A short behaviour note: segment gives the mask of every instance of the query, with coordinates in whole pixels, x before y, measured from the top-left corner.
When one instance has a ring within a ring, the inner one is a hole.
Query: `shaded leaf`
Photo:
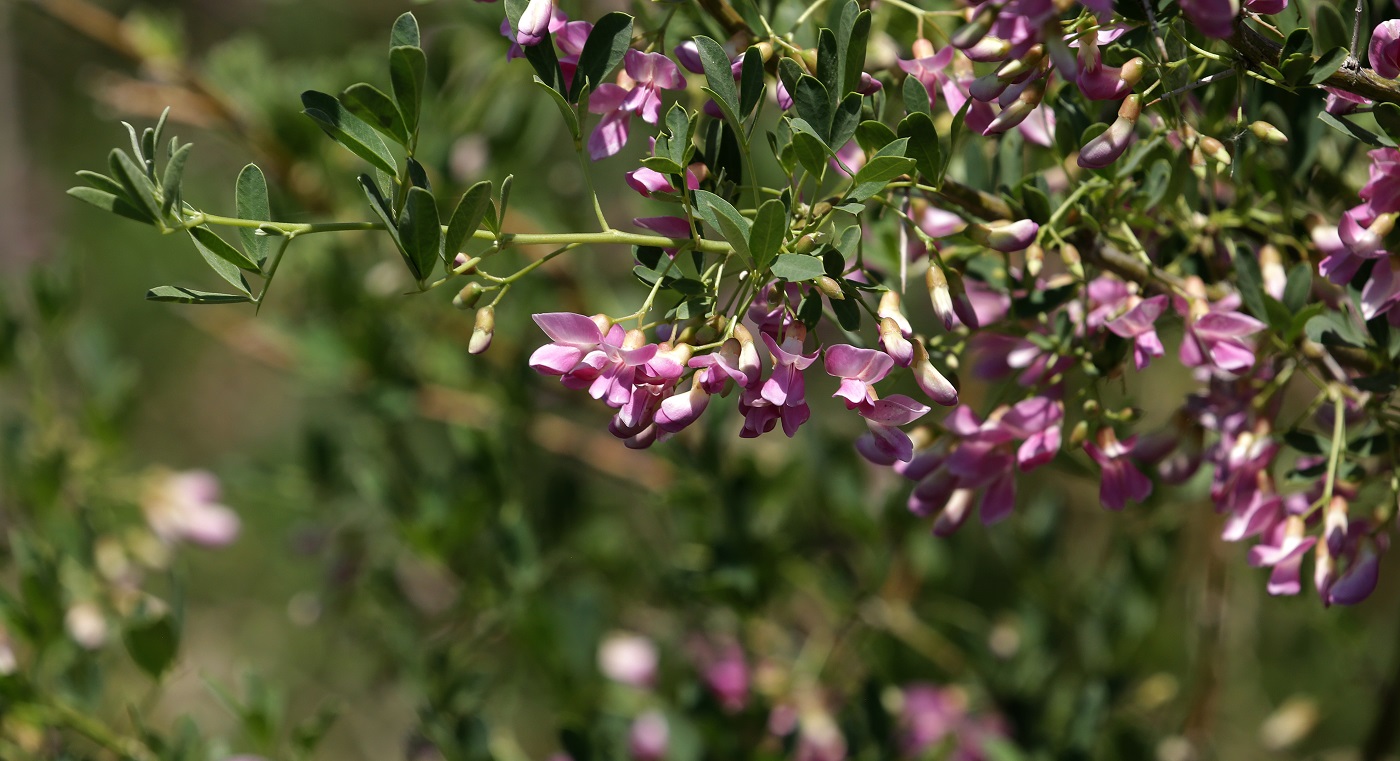
[[[313,120],[334,140],[377,168],[391,175],[397,174],[396,162],[383,141],[370,125],[352,114],[333,97],[324,93],[309,90],[302,94],[304,113]]]
[[[204,291],[174,286],[158,286],[148,290],[145,297],[149,301],[206,305],[220,304],[247,303],[252,301],[251,296],[246,294],[230,294]]]

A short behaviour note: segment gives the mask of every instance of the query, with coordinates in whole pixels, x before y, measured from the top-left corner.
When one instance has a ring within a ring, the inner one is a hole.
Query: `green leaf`
[[[832,30],[823,28],[818,32],[816,79],[822,84],[826,91],[832,98],[833,105],[843,93],[840,90],[842,82],[840,67],[843,57],[839,52],[835,34]]]
[[[750,253],[753,257],[755,269],[760,272],[764,271],[778,254],[788,232],[787,209],[779,199],[769,199],[759,207],[748,236]]]
[[[384,196],[374,179],[367,174],[360,174],[358,179],[370,202],[371,207],[384,224],[396,246],[407,259],[406,253],[401,242],[397,222],[394,217],[391,206]]]
[[[110,177],[90,170],[80,170],[75,174],[92,187],[116,196],[125,196],[125,189],[123,185]]]
[[[884,183],[899,177],[915,167],[916,159],[904,156],[910,142],[908,138],[900,138],[888,144],[869,159],[854,176],[854,183],[879,182]]]
[[[1255,317],[1267,321],[1268,313],[1264,302],[1263,281],[1259,264],[1255,255],[1244,246],[1235,245],[1233,258],[1241,297],[1244,304]]]
[[[899,126],[899,136],[908,139],[906,155],[915,160],[918,172],[931,182],[936,178],[942,165],[941,146],[936,128],[930,116],[921,112],[909,113]]]
[[[730,113],[737,115],[740,110],[739,94],[732,75],[731,61],[719,43],[708,37],[702,35],[694,38],[701,59],[709,89],[713,92],[715,100],[723,107],[727,107]]]
[[[367,83],[358,83],[346,89],[338,99],[346,109],[384,135],[405,146],[409,143],[409,131],[404,121],[404,117],[395,101],[381,91]]]
[[[492,185],[491,181],[480,181],[467,189],[452,215],[443,244],[443,259],[448,266],[457,253],[462,249],[464,243],[480,226],[491,203]]]
[[[148,290],[145,297],[149,301],[206,305],[242,303],[248,303],[252,301],[251,295],[243,294],[230,294],[204,291],[174,286],[158,286]]]
[[[1293,267],[1288,273],[1283,294],[1282,302],[1287,310],[1295,315],[1304,308],[1311,293],[1312,283],[1312,270],[1306,261]]]
[[[613,12],[600,17],[594,25],[580,55],[578,64],[569,92],[569,102],[578,102],[584,86],[595,89],[606,81],[611,71],[622,61],[631,42],[633,18],[625,13]]]
[[[405,127],[410,135],[417,131],[422,101],[426,80],[427,61],[424,52],[418,47],[399,46],[390,50],[390,79],[395,100],[403,117]]]
[[[831,156],[830,150],[821,139],[808,132],[794,132],[792,142],[793,149],[799,161],[806,170],[815,177],[821,176],[827,167],[827,162]]]
[[[105,211],[145,224],[151,224],[152,219],[134,207],[123,198],[112,193],[94,188],[81,186],[67,189],[67,194]]]
[[[762,100],[765,90],[764,73],[762,57],[757,47],[750,47],[745,53],[741,70],[739,93],[740,97],[739,115],[747,119],[754,109]]]
[[[1368,343],[1368,337],[1352,321],[1346,314],[1333,311],[1322,313],[1312,317],[1306,322],[1305,331],[1310,340],[1325,345],[1363,347]]]
[[[1380,136],[1361,127],[1348,120],[1339,118],[1322,111],[1316,116],[1319,120],[1336,130],[1367,144],[1378,147],[1395,147],[1395,142],[1385,137]]]
[[[1374,108],[1373,115],[1379,125],[1389,138],[1393,141],[1400,143],[1400,106],[1393,103],[1377,103]]]
[[[1280,58],[1284,59],[1294,54],[1301,54],[1310,57],[1314,49],[1313,41],[1309,29],[1305,27],[1301,27],[1292,31],[1287,37],[1280,54]]]
[[[733,247],[746,258],[753,259],[748,244],[751,225],[728,201],[708,191],[696,190],[695,197],[701,218]]]
[[[236,214],[240,219],[263,220],[270,220],[270,206],[266,181],[262,171],[255,164],[249,164],[241,170],[236,182]],[[258,235],[255,229],[239,228],[239,234],[244,251],[260,265],[265,262],[270,251],[271,243],[267,235]]]
[[[832,311],[836,315],[839,326],[848,331],[855,331],[859,329],[862,317],[862,310],[859,305],[861,297],[859,293],[850,285],[849,281],[842,280],[841,285],[845,298],[840,300],[833,300],[829,301]]]
[[[792,93],[795,109],[800,117],[811,126],[817,136],[830,146],[832,108],[827,89],[815,77],[805,75],[797,81],[796,90]]]
[[[397,175],[396,162],[383,141],[370,125],[352,114],[332,96],[317,91],[309,90],[302,94],[304,113],[316,122],[334,140],[375,167],[391,175]]]
[[[927,89],[920,80],[913,76],[907,76],[902,87],[902,95],[905,109],[908,114],[920,113],[931,117],[932,113],[930,96]]]
[[[412,187],[407,193],[404,214],[399,226],[400,238],[412,264],[411,269],[415,278],[421,281],[430,275],[441,250],[442,236],[439,216],[434,197],[429,191],[419,187]]]
[[[882,122],[871,120],[865,120],[858,125],[854,136],[860,148],[868,155],[873,154],[898,137],[893,130]]]
[[[1324,81],[1339,69],[1345,62],[1349,55],[1347,49],[1343,47],[1336,47],[1325,52],[1309,70],[1307,82],[1314,85],[1319,84]]]
[[[405,46],[414,47],[421,47],[421,37],[418,23],[411,12],[405,12],[396,19],[392,28],[390,42],[390,48]]]
[[[185,144],[175,151],[166,165],[162,181],[162,198],[161,217],[167,217],[175,206],[175,200],[179,194],[181,181],[185,164],[193,144]]]
[[[547,84],[536,75],[532,80],[547,92],[561,114],[573,140],[577,142],[581,136],[577,115],[572,107],[562,94]]]
[[[822,259],[814,256],[801,254],[780,254],[772,265],[770,273],[774,276],[792,282],[801,282],[811,280],[826,275]]]
[[[154,196],[155,189],[149,178],[125,152],[114,148],[109,157],[109,167],[112,175],[123,187],[128,203],[139,209],[152,220],[161,219],[161,209]]]
[[[851,93],[845,97],[837,107],[833,117],[830,139],[828,143],[835,146],[844,146],[851,138],[855,132],[860,121],[863,98],[859,93]]]
[[[1337,7],[1331,3],[1321,2],[1315,5],[1315,21],[1312,28],[1314,45],[1314,50],[1329,50],[1340,47],[1344,48],[1349,47],[1351,24],[1343,19]]]
[[[868,46],[868,40],[871,23],[871,12],[866,10],[858,13],[851,24],[849,31],[844,33],[844,39],[838,35],[838,50],[843,56],[843,78],[842,93],[856,92],[859,86]],[[843,10],[842,27],[845,28],[845,19],[850,9],[858,7],[854,2],[849,2]]]
[[[210,229],[198,226],[187,231],[196,248],[209,266],[222,278],[243,293],[249,293],[248,286],[240,271],[243,264],[252,264],[244,255],[225,242]]]
[[[175,623],[167,613],[132,624],[123,632],[123,640],[127,650],[135,663],[152,678],[159,678],[168,668],[174,660],[179,644],[179,633]]]

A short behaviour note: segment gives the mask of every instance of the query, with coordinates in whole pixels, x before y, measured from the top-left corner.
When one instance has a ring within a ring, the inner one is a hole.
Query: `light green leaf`
[[[338,99],[346,109],[378,131],[401,145],[407,145],[409,141],[409,132],[399,108],[393,99],[368,83],[357,83],[346,89]]]
[[[750,253],[753,257],[755,269],[761,272],[767,268],[778,254],[788,232],[787,209],[779,199],[770,199],[759,207],[748,236]]]
[[[776,259],[771,268],[771,275],[792,282],[800,282],[815,279],[826,274],[822,260],[815,256],[799,254],[781,254]]]
[[[167,217],[175,206],[175,202],[180,190],[180,184],[186,161],[193,144],[185,144],[176,150],[167,163],[164,172],[162,182],[162,199],[161,214],[162,218]]]
[[[230,294],[204,291],[174,286],[158,286],[148,290],[145,298],[150,301],[206,305],[217,304],[248,303],[252,301],[251,295],[243,294]]]
[[[264,221],[271,221],[271,216],[266,179],[259,167],[254,164],[248,164],[241,170],[236,182],[236,215],[241,219]],[[271,243],[267,235],[258,235],[256,229],[246,228],[239,228],[239,235],[244,251],[261,266],[266,260],[270,251]]]
[[[396,19],[391,31],[390,48],[405,46],[414,47],[421,47],[421,38],[419,26],[415,18],[411,12],[405,12]]]
[[[722,107],[727,106],[730,114],[740,113],[740,103],[738,91],[733,78],[730,59],[721,46],[711,38],[702,35],[696,37],[695,41],[701,59],[709,89],[715,93],[715,99]]]
[[[122,197],[109,192],[89,187],[78,186],[67,190],[67,194],[105,211],[116,214],[141,223],[149,224],[153,221],[141,211],[135,208]]]
[[[426,79],[427,62],[424,52],[418,47],[400,46],[390,50],[390,79],[395,100],[403,117],[405,127],[410,135],[417,131],[422,100]]]

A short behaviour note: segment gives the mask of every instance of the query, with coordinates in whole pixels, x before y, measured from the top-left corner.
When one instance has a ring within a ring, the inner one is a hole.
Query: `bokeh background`
[[[383,84],[387,29],[398,13],[413,9],[423,27],[432,83],[420,156],[440,189],[516,175],[507,230],[590,230],[591,214],[559,117],[522,62],[506,65],[499,5],[470,2],[113,2],[10,0],[0,6],[0,292],[3,296],[0,505],[3,606],[18,667],[0,679],[0,758],[119,758],[126,737],[175,758],[451,759],[625,758],[636,717],[658,710],[670,731],[665,758],[893,758],[908,750],[917,696],[936,695],[950,741],[923,749],[926,758],[1337,759],[1384,757],[1396,734],[1394,574],[1360,608],[1324,611],[1313,597],[1270,599],[1241,547],[1225,545],[1202,483],[1158,491],[1149,504],[1105,515],[1093,484],[1066,470],[1023,482],[1014,519],[940,540],[904,509],[905,487],[853,454],[858,426],[813,377],[814,421],[794,439],[738,440],[738,415],[712,413],[686,435],[641,453],[608,436],[605,409],[529,371],[524,360],[542,339],[527,316],[535,311],[629,312],[643,295],[626,249],[587,248],[553,263],[499,306],[495,345],[481,358],[466,354],[472,315],[452,309],[450,287],[416,296],[387,239],[355,232],[297,240],[265,307],[181,307],[142,300],[151,285],[215,285],[187,242],[88,208],[63,194],[78,169],[104,167],[108,150],[127,141],[119,119],[147,126],[169,105],[172,130],[194,144],[185,197],[211,212],[232,213],[234,176],[250,160],[267,171],[278,220],[369,219],[355,176],[359,164],[299,114],[302,89],[334,92],[359,79]],[[210,469],[243,524],[237,540],[223,548],[181,547],[139,586],[175,610],[179,648],[159,680],[140,670],[129,652],[133,618],[102,591],[114,582],[95,548],[140,528],[143,488],[161,470]],[[649,685],[627,685],[603,673],[599,646],[624,631],[652,643],[658,665]],[[621,182],[639,154],[634,150],[598,166],[598,187],[612,219],[656,213]],[[1160,418],[1190,385],[1169,370],[1118,390]],[[87,648],[54,621],[79,601],[96,601],[108,636]],[[591,19],[616,5],[574,2],[570,12]],[[686,9],[676,29],[705,32],[705,22]],[[994,393],[971,383],[963,396],[974,405]],[[911,294],[912,318],[931,320],[927,305]],[[103,742],[84,720],[122,740]],[[988,155],[967,164],[987,175]]]

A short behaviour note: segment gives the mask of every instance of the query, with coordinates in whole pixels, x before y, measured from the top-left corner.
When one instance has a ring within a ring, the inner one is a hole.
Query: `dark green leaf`
[[[740,110],[739,94],[733,78],[730,59],[721,46],[711,38],[702,35],[696,37],[695,41],[703,66],[707,83],[716,100],[722,107],[727,106],[730,113],[737,115]]]
[[[158,286],[148,290],[145,298],[149,301],[195,304],[220,304],[247,303],[252,301],[251,296],[244,294],[229,294],[203,291],[174,286]]]
[[[824,172],[831,154],[822,140],[809,132],[794,132],[792,143],[793,149],[799,161],[808,172],[815,177],[821,176]]]
[[[109,167],[113,177],[123,186],[128,203],[139,209],[152,220],[161,219],[161,209],[154,196],[154,186],[148,177],[126,153],[118,149],[114,149],[109,156]]]
[[[346,89],[339,98],[342,105],[349,111],[383,134],[401,145],[407,145],[409,141],[409,131],[398,106],[389,96],[368,83],[358,83]]]
[[[1243,246],[1235,245],[1233,258],[1241,299],[1252,315],[1267,322],[1269,316],[1264,302],[1263,281],[1260,267],[1255,254]]]
[[[866,10],[858,12],[851,25],[849,34],[843,40],[838,37],[839,49],[843,56],[842,72],[843,76],[842,93],[856,92],[860,83],[868,45],[868,40],[871,23],[871,13]],[[842,26],[845,27],[845,18],[850,9],[856,7],[854,1],[847,4],[843,12]]]
[[[375,167],[391,175],[397,174],[396,161],[382,140],[370,125],[352,114],[330,95],[315,91],[307,91],[302,94],[304,113],[315,121],[333,139]]]
[[[391,33],[390,48],[403,46],[416,47],[421,47],[421,37],[418,23],[411,12],[405,12],[395,20]]]
[[[695,194],[698,210],[703,220],[741,254],[747,258],[752,258],[748,246],[748,240],[751,224],[728,201],[708,191],[696,190]]]
[[[171,210],[175,208],[175,201],[179,193],[185,163],[193,144],[187,144],[177,149],[167,163],[164,172],[162,182],[162,205],[161,209],[162,217],[168,216]]]
[[[1312,281],[1312,270],[1306,261],[1295,266],[1288,272],[1282,302],[1286,308],[1295,315],[1304,308],[1311,293]]]
[[[625,13],[613,12],[603,16],[596,21],[580,55],[578,64],[569,92],[570,102],[578,102],[585,85],[594,90],[606,81],[610,73],[622,60],[631,42],[633,18]]]
[[[799,282],[811,280],[826,275],[822,260],[815,256],[799,254],[779,254],[772,265],[771,270],[772,276],[793,282]]]
[[[1325,52],[1309,70],[1307,83],[1316,85],[1324,81],[1339,69],[1348,58],[1348,50],[1343,47],[1336,47]]]
[[[799,116],[808,123],[822,141],[830,145],[832,114],[832,107],[827,89],[814,77],[805,75],[797,81],[796,90],[792,92],[795,109]]]
[[[132,624],[124,631],[123,638],[127,650],[136,664],[151,677],[159,678],[173,662],[178,649],[179,633],[175,623],[169,615],[160,615]]]
[[[1309,28],[1301,27],[1289,33],[1281,51],[1280,58],[1285,58],[1296,53],[1311,57],[1314,47]]]
[[[868,155],[873,154],[897,138],[895,132],[882,122],[871,120],[865,120],[858,125],[854,136],[860,148]]]
[[[913,76],[907,76],[902,87],[902,93],[905,109],[908,114],[920,113],[932,117],[931,100],[927,89],[919,79]]]
[[[492,185],[491,181],[480,181],[469,188],[459,202],[451,218],[443,244],[443,257],[445,262],[449,264],[458,252],[462,250],[464,244],[480,226],[491,203]]]
[[[418,47],[400,46],[390,50],[390,79],[395,100],[403,117],[405,127],[410,135],[417,131],[422,99],[426,81],[427,61],[424,52]]]
[[[249,164],[241,170],[236,182],[236,215],[241,219],[270,221],[270,207],[266,182],[263,172],[255,164]],[[255,229],[239,228],[240,239],[244,250],[250,258],[260,265],[266,260],[272,243],[266,235],[258,235]]]
[[[69,195],[92,205],[98,208],[141,223],[148,224],[152,222],[151,218],[131,205],[123,198],[108,192],[94,188],[80,186],[71,188],[67,191]]]
[[[850,285],[849,281],[842,281],[841,285],[845,298],[841,300],[830,300],[830,306],[841,327],[848,331],[855,331],[859,329],[862,317],[862,310],[858,302],[861,295]]]
[[[567,91],[569,83],[563,82],[563,73],[556,54],[552,34],[546,32],[538,44],[524,47],[525,58],[531,64],[539,78],[549,87],[563,93]]]
[[[765,271],[777,255],[788,233],[787,211],[780,199],[769,199],[759,207],[749,233],[749,248],[754,261],[754,268],[760,272]]]
[[[1312,36],[1314,43],[1314,50],[1321,50],[1326,51],[1335,48],[1345,48],[1350,46],[1351,26],[1349,22],[1344,21],[1337,7],[1333,3],[1322,2],[1315,4],[1315,21],[1312,28]]]
[[[1373,115],[1381,128],[1391,140],[1400,144],[1400,105],[1382,102],[1375,105]]]
[[[1370,145],[1378,147],[1394,147],[1395,143],[1388,138],[1384,138],[1356,125],[1349,120],[1336,117],[1321,110],[1317,117],[1320,121],[1341,132]]]
[[[400,252],[404,253],[399,234],[397,222],[394,217],[391,207],[373,178],[366,174],[361,174],[358,179],[370,202],[371,207],[386,226],[391,238]]]
[[[845,97],[838,106],[834,114],[829,145],[844,146],[851,138],[855,132],[860,121],[863,98],[859,93],[851,93]]]
[[[757,47],[750,47],[745,53],[742,66],[740,81],[740,102],[739,115],[747,119],[754,109],[762,100],[765,90],[763,63],[761,55]]]
[[[409,189],[399,230],[404,249],[410,257],[414,278],[421,281],[430,275],[441,250],[442,234],[439,216],[432,193],[418,186]]]
[[[906,155],[915,160],[919,174],[931,182],[936,178],[942,165],[941,147],[937,131],[930,116],[921,112],[909,113],[899,125],[899,136],[908,139]]]

